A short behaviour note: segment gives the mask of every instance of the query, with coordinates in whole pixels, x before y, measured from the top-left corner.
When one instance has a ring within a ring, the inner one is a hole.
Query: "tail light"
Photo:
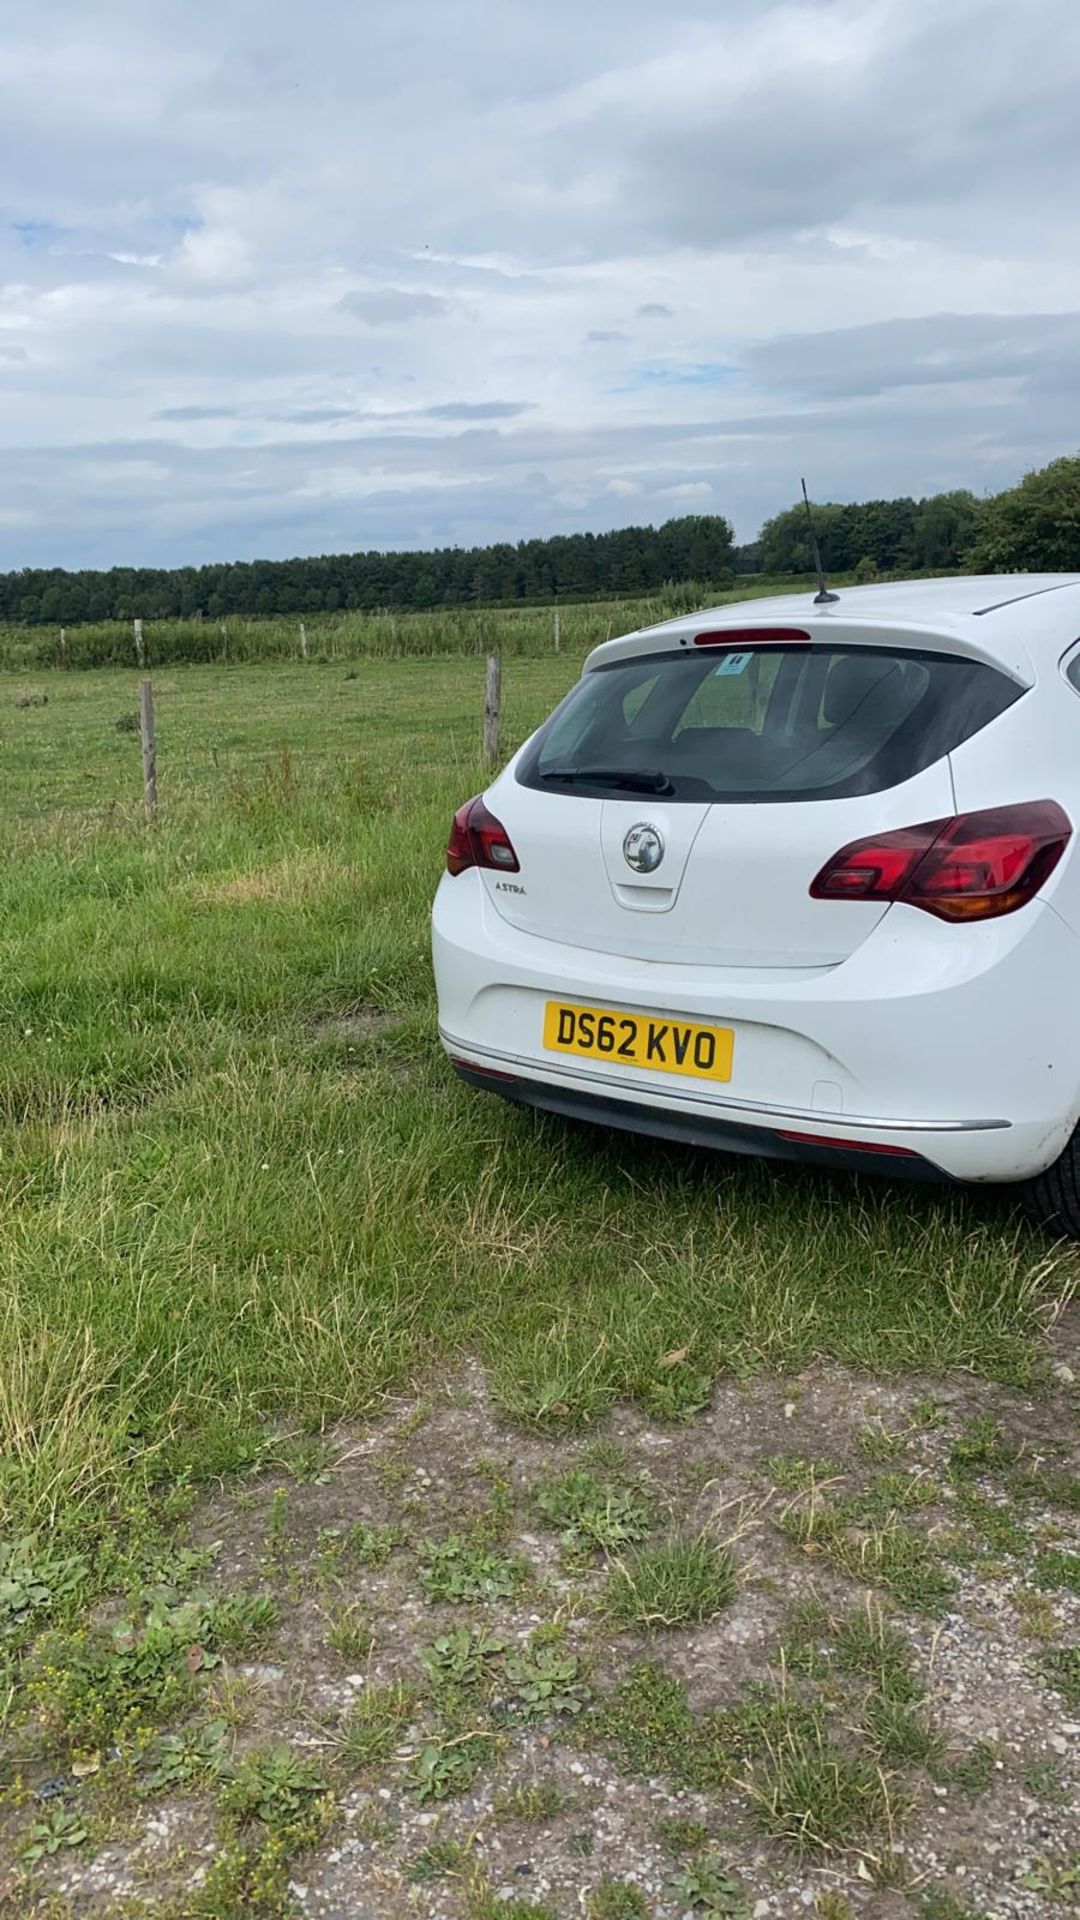
[[[489,810],[481,797],[476,797],[458,809],[454,816],[446,854],[446,869],[453,876],[469,868],[476,867],[511,872],[519,872],[519,863],[511,842],[503,826]]]
[[[1029,902],[1053,872],[1072,834],[1071,822],[1055,801],[1045,800],[982,811],[925,823],[852,842],[827,862],[810,886],[811,897],[829,900],[902,901],[949,921],[981,920],[1008,914]]]

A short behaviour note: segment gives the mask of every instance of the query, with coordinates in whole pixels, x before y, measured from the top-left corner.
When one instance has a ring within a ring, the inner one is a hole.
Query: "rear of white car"
[[[852,592],[826,608],[802,598],[747,603],[630,635],[594,651],[570,696],[482,796],[459,813],[433,919],[441,1036],[460,1074],[478,1085],[554,1111],[724,1149],[965,1180],[1037,1182],[1069,1151],[1080,1112],[1080,1023],[1073,1011],[1080,953],[1080,877],[1072,828],[1080,805],[1080,695],[1065,676],[1080,627],[1080,578],[939,581]]]

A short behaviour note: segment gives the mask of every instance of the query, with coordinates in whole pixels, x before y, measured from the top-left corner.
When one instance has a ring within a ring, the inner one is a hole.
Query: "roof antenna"
[[[813,605],[823,605],[838,602],[840,597],[837,593],[831,591],[827,588],[821,557],[819,545],[807,492],[805,478],[801,482],[802,492],[808,523],[817,580],[818,590],[814,598]]]

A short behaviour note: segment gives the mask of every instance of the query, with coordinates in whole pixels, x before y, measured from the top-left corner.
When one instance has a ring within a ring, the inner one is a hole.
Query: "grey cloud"
[[[154,420],[181,422],[188,421],[192,422],[231,419],[238,417],[234,409],[224,407],[196,405],[183,405],[175,407],[160,409],[153,416]]]
[[[535,403],[517,402],[455,402],[432,405],[422,410],[426,417],[448,421],[495,420],[515,418],[533,409]]]
[[[709,486],[709,504],[733,518],[740,537],[751,537],[765,515],[796,499],[799,472],[808,471],[818,497],[852,498],[968,486],[1002,486],[1058,443],[1062,395],[1037,394],[1025,412],[1023,437],[1002,432],[978,385],[820,401],[815,407],[718,419],[554,428],[539,421],[504,432],[473,427],[454,434],[373,430],[330,442],[311,437],[250,447],[197,447],[165,440],[12,450],[0,468],[0,565],[144,561],[266,556],[361,547],[467,543],[666,518],[679,509],[677,488]],[[16,539],[3,517],[8,505],[39,514],[38,525]],[[636,488],[631,502],[609,482],[629,476]]]
[[[308,44],[285,0],[266,0],[255,27],[249,0],[224,0],[193,34],[193,0],[168,0],[166,29],[124,0],[97,0],[94,8],[73,10],[69,45],[27,9],[4,46],[11,96],[0,139],[6,201],[72,230],[89,226],[116,251],[153,251],[169,239],[170,222],[221,218],[188,183],[212,180],[243,197],[266,192],[259,246],[289,261],[307,233],[312,257],[467,256],[470,272],[498,272],[489,257],[500,248],[521,261],[569,260],[742,239],[760,244],[887,207],[925,233],[930,209],[976,208],[984,233],[1043,225],[1071,206],[1075,132],[1073,78],[1080,53],[1080,15],[1068,0],[1042,0],[1038,35],[998,0],[869,9],[841,0],[825,7],[694,0],[662,24],[643,0],[589,20],[566,0],[453,18],[431,0],[414,0],[405,22],[327,0],[323,34]],[[113,105],[105,83],[123,41],[129,110]],[[353,112],[353,74],[363,66],[365,112]],[[154,216],[131,210],[131,181]],[[587,194],[565,191],[581,179],[598,182]]]
[[[1001,1],[689,0],[662,19],[650,0],[584,10],[566,0],[450,10],[430,0],[374,11],[327,0],[314,36],[286,0],[196,0],[54,2],[20,11],[7,33],[0,161],[8,226],[0,226],[0,564],[186,558],[520,536],[667,513],[673,486],[706,486],[744,534],[794,495],[801,466],[832,496],[1000,483],[1070,445],[1078,385],[1074,74],[1080,61],[1080,12],[1070,0],[1042,0],[1039,30]],[[663,349],[664,380],[612,379],[613,314]],[[719,387],[689,377],[718,365],[742,370]],[[450,398],[527,393],[537,401]]]
[[[339,408],[327,406],[298,408],[277,414],[272,417],[286,423],[300,425],[324,425],[337,424],[358,419],[357,409]]]
[[[838,397],[878,394],[890,389],[1014,378],[1044,382],[1064,365],[1080,377],[1080,313],[1012,315],[948,314],[882,321],[861,327],[803,335],[783,335],[750,347],[743,362],[756,378],[771,387],[811,396]]]
[[[450,302],[441,296],[398,288],[385,288],[367,292],[355,291],[343,296],[338,303],[341,310],[369,325],[382,326],[408,322],[415,319],[440,317],[450,311]]]
[[[560,150],[545,157],[552,176],[602,168],[610,190],[585,201],[591,226],[578,237],[599,254],[744,244],[766,247],[792,243],[800,232],[844,222],[882,222],[919,237],[946,231],[962,245],[1025,241],[1071,217],[1075,158],[1074,76],[1080,56],[1080,13],[1065,0],[1044,0],[1038,37],[1022,33],[1019,14],[990,0],[962,0],[947,10],[923,3],[871,10],[841,3],[826,8],[764,7],[742,22],[716,18],[709,33],[675,38],[668,52],[636,70],[630,63],[570,95],[570,112],[551,129]]]

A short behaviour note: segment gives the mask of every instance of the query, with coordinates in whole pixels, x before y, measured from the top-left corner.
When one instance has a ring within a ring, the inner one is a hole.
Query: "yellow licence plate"
[[[543,1033],[543,1047],[549,1051],[721,1081],[731,1079],[734,1037],[732,1029],[688,1023],[657,1014],[632,1014],[597,1007],[550,1001],[546,1004]]]

